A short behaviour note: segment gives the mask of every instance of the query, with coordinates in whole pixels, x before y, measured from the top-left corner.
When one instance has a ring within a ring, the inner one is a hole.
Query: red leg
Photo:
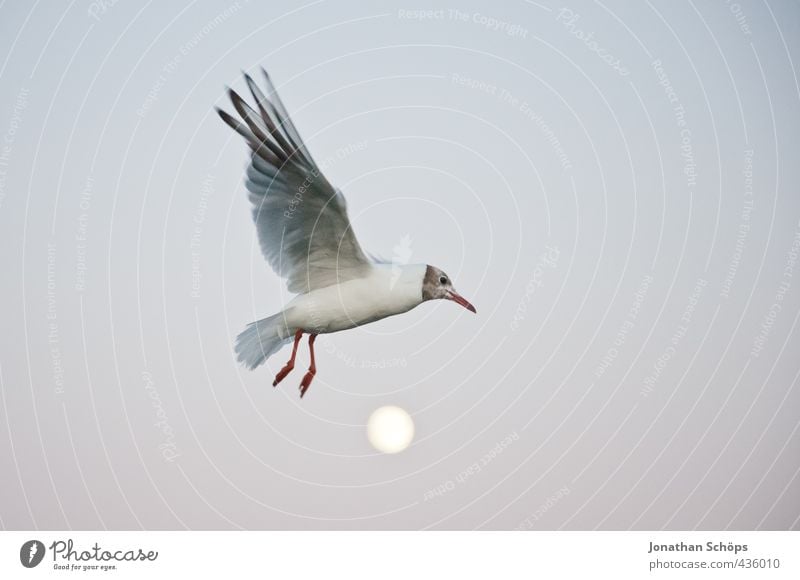
[[[314,346],[314,342],[316,338],[317,334],[311,334],[309,338],[310,363],[310,367],[301,382],[300,389],[300,396],[302,398],[312,381],[316,373]]]
[[[295,334],[292,353],[290,359],[278,373],[275,378],[273,383],[273,387],[277,386],[291,371],[294,367],[295,359],[300,340],[303,334],[302,330],[298,330]]]

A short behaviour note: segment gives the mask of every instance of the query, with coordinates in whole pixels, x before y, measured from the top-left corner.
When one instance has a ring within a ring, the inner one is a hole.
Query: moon
[[[367,423],[367,436],[369,441],[375,449],[384,453],[391,454],[397,453],[406,449],[413,439],[415,430],[413,421],[408,412],[398,406],[384,406],[377,409],[371,414]]]

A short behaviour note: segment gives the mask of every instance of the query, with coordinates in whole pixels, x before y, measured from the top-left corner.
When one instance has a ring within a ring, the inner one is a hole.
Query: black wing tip
[[[260,69],[265,80],[268,91],[271,96],[278,92],[272,80],[270,75],[265,68],[261,65]]]
[[[215,106],[214,108],[221,119],[231,128],[238,133],[240,124],[238,120],[222,108]]]
[[[258,85],[250,74],[245,70],[241,68],[241,73],[249,87],[258,87]],[[227,94],[233,99],[234,97],[242,100],[240,96],[233,88],[226,84],[224,84]],[[272,85],[271,77],[264,67],[260,65],[260,69],[268,84],[268,85]]]
[[[226,88],[229,97],[234,104],[243,102],[243,100],[241,96],[232,88],[228,86]]]
[[[214,106],[214,109],[221,118],[227,122],[228,120],[232,118],[230,114],[219,106]]]
[[[265,95],[251,76],[245,70],[241,71],[259,110],[255,111],[239,93],[226,83],[225,87],[234,109],[244,121],[244,126],[237,118],[218,107],[214,107],[224,122],[245,138],[252,149],[270,163],[277,165],[282,165],[290,161],[306,168],[316,168],[315,164],[305,149],[301,139],[294,128],[266,69],[260,65],[266,83],[267,95]],[[257,125],[256,118],[265,124],[268,135],[263,132],[263,127]],[[264,146],[269,151],[264,151]]]

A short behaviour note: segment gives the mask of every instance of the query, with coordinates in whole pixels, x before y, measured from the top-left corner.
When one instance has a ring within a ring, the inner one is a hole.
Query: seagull
[[[314,342],[319,334],[343,331],[409,311],[425,301],[439,299],[450,300],[475,313],[475,307],[455,290],[450,277],[437,267],[419,264],[397,265],[368,256],[362,249],[350,224],[344,195],[325,178],[304,144],[266,71],[262,68],[267,96],[246,72],[244,77],[257,110],[247,104],[241,96],[229,87],[228,94],[240,119],[216,107],[221,118],[244,139],[249,148],[249,164],[246,171],[246,183],[261,250],[267,262],[280,277],[285,278],[289,292],[296,295],[280,312],[249,324],[236,340],[235,350],[239,362],[252,371],[293,339],[291,357],[274,378],[273,386],[277,386],[293,369],[302,335],[309,334],[310,365],[300,384],[300,398],[304,396],[316,373]]]

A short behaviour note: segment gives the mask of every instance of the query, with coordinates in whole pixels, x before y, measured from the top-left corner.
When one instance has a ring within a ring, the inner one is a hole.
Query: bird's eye
[[[448,281],[446,277],[442,276],[439,280],[440,284],[444,285],[447,284]]]

